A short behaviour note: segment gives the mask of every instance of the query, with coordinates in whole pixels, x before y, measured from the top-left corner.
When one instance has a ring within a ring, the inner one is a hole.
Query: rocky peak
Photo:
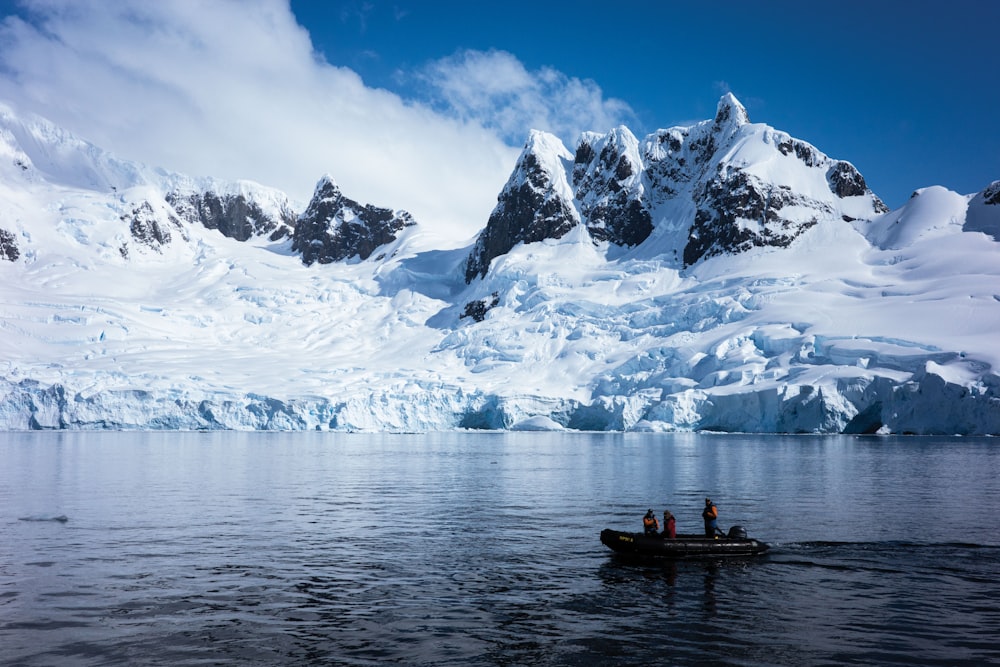
[[[577,192],[577,197],[582,199],[579,193],[593,191],[596,185],[602,183],[616,191],[629,188],[639,180],[643,168],[638,149],[638,141],[629,129],[621,125],[605,135],[586,133],[582,136],[574,159],[573,174],[573,186]]]
[[[509,179],[498,198],[498,202],[466,261],[465,280],[470,283],[475,277],[484,277],[493,259],[508,252],[519,243],[530,243],[552,238],[560,238],[581,221],[573,203],[573,193],[567,178],[567,166],[574,158],[557,138],[544,132],[532,131]]]
[[[750,123],[749,116],[745,108],[732,93],[726,93],[720,100],[717,106],[717,112],[713,122],[713,126],[718,132],[727,129],[732,130]]]
[[[303,262],[308,265],[317,262],[323,264],[357,257],[363,260],[367,259],[379,248],[396,240],[399,232],[405,228],[416,224],[409,212],[377,207],[370,204],[363,205],[345,196],[331,177],[327,175],[319,180],[306,211],[299,216],[294,231],[292,249],[302,254]]]
[[[341,190],[331,175],[325,174],[318,181],[314,189],[314,193],[310,201],[310,205],[314,204],[318,205],[325,202],[335,202],[340,200],[343,196]]]
[[[577,150],[573,172],[573,186],[582,217],[593,239],[625,246],[635,246],[645,240],[652,231],[652,221],[644,200],[645,190],[642,177],[644,170],[637,139],[626,127],[620,126],[603,136],[592,134],[584,135]]]
[[[767,126],[745,124],[738,128],[712,160],[713,170],[704,172],[690,192],[695,211],[687,241],[682,252],[684,266],[690,266],[702,259],[717,255],[742,253],[755,247],[786,247],[818,223],[838,221],[870,220],[888,210],[883,202],[869,190],[863,176],[848,162],[831,159],[813,146]]]
[[[491,260],[522,242],[528,243],[560,237],[581,222],[594,240],[635,247],[656,234],[655,253],[684,267],[714,255],[740,253],[755,247],[784,247],[817,224],[827,221],[870,220],[888,209],[870,190],[861,174],[848,162],[833,160],[809,144],[767,126],[751,123],[745,107],[730,93],[720,98],[714,118],[689,126],[659,130],[640,141],[624,126],[603,134],[584,132],[572,157],[554,136],[533,132],[466,264],[466,281],[485,276]]]
[[[560,238],[577,225],[583,223],[593,239],[623,246],[634,246],[646,239],[653,229],[652,220],[644,199],[645,187],[643,180],[644,167],[636,137],[623,125],[605,134],[583,133],[575,154],[571,155],[557,138],[544,132],[532,132],[485,228],[481,233],[466,263],[466,282],[485,275],[493,259],[508,252],[517,244]]]
[[[750,124],[748,113],[745,108],[732,93],[727,93],[719,101],[714,119],[686,127],[676,127],[658,130],[643,141],[641,152],[649,184],[651,203],[653,207],[673,199],[690,184],[712,176],[716,170],[716,153],[737,140],[742,128]]]

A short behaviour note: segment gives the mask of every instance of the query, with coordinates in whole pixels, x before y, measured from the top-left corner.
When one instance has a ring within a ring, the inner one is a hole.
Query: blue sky
[[[902,204],[914,188],[939,184],[968,194],[1000,177],[1000,86],[994,85],[1000,62],[995,26],[1000,25],[1000,3],[980,0],[948,2],[804,1],[676,2],[645,1],[552,3],[536,2],[314,2],[293,0],[292,8],[328,61],[353,68],[371,85],[421,97],[421,92],[406,74],[462,50],[511,52],[530,72],[550,67],[570,77],[594,81],[606,97],[623,101],[632,111],[621,118],[637,134],[711,117],[720,94],[731,90],[747,107],[753,121],[766,123],[812,143],[831,156],[855,162],[875,190],[894,206]]]
[[[939,184],[968,195],[1000,177],[1000,88],[994,84],[1000,63],[994,32],[1000,21],[1000,3],[977,0],[886,2],[738,2],[690,3],[643,1],[550,3],[507,0],[503,3],[390,1],[223,0],[195,1],[0,0],[0,99],[21,112],[35,112],[122,156],[190,173],[257,180],[305,198],[322,173],[331,173],[349,195],[378,204],[404,208],[457,234],[481,228],[530,128],[556,132],[572,150],[577,133],[625,123],[636,135],[712,117],[719,97],[730,90],[746,105],[752,121],[767,123],[858,167],[874,191],[895,208],[916,188]]]

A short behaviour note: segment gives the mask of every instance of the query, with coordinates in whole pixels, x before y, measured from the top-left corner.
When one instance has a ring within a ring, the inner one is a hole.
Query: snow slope
[[[569,225],[559,238],[517,243],[467,283],[467,260],[474,247],[436,249],[416,222],[369,258],[305,265],[288,237],[260,229],[243,242],[198,222],[172,204],[170,193],[242,195],[276,220],[307,207],[261,185],[188,178],[120,160],[38,119],[20,119],[0,106],[0,430],[36,428],[438,430],[458,428],[806,432],[1000,433],[1000,209],[997,184],[968,197],[935,187],[924,188],[900,209],[882,214],[860,194],[829,200],[835,161],[765,125],[751,123],[728,101],[732,115],[688,128],[663,129],[661,165],[674,137],[677,159],[700,137],[728,136],[709,170],[657,193],[633,171],[626,180],[628,195],[648,202],[654,227],[646,240],[630,248],[596,238],[586,224]],[[793,192],[780,219],[805,222],[785,245],[711,246],[692,263],[679,261],[700,208],[707,231],[726,221],[745,228],[755,222],[712,208],[709,183],[730,173],[717,170],[720,156],[759,192]],[[554,157],[547,168],[570,170],[555,185],[581,221],[604,201],[593,189],[582,202],[570,190],[572,153],[533,134],[533,149]],[[648,160],[649,150],[622,129],[583,138],[596,144],[621,145],[632,165]],[[806,200],[837,208],[814,220],[799,216]]]

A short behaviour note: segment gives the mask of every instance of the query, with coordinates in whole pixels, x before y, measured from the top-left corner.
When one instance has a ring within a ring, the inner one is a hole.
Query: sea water
[[[546,433],[336,434],[60,432],[0,435],[0,665],[382,665],[686,665],[969,665],[1000,664],[1000,441],[995,439]],[[722,528],[737,524],[773,547],[763,558],[640,565],[621,561],[599,542],[600,529],[640,530],[645,510],[674,512],[680,532],[699,532],[705,496],[718,504]]]

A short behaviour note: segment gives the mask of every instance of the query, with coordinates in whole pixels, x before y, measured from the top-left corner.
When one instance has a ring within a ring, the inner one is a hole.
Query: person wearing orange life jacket
[[[710,498],[705,498],[705,508],[702,513],[704,524],[706,537],[714,537],[719,533],[717,521],[718,519],[718,510],[712,502]]]
[[[658,521],[652,509],[649,509],[643,519],[643,524],[645,535],[658,535],[659,526]]]
[[[663,515],[664,527],[662,535],[663,539],[672,539],[676,538],[676,522],[674,517],[669,510],[665,510]]]

